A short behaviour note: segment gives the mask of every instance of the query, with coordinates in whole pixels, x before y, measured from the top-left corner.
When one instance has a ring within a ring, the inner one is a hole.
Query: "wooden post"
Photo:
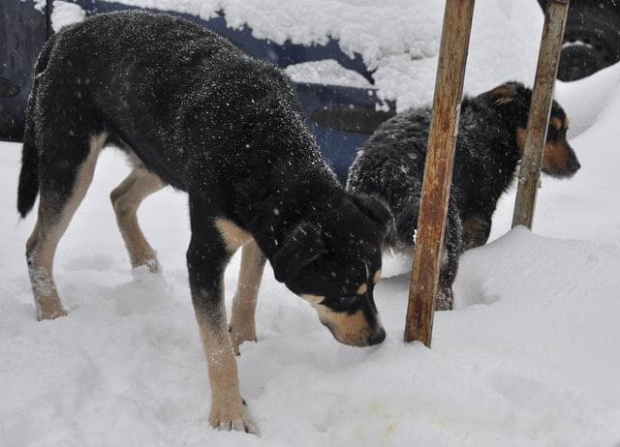
[[[430,347],[440,263],[451,183],[454,155],[462,95],[465,69],[475,0],[446,0],[444,19],[436,80],[432,115],[419,215],[406,325],[404,337],[406,342],[418,340]]]
[[[569,5],[569,0],[547,0],[546,5],[545,20],[535,80],[531,100],[524,153],[520,169],[517,195],[513,217],[512,227],[523,225],[531,229],[532,225],[542,160],[543,149],[546,139],[554,88],[559,63],[561,48]]]

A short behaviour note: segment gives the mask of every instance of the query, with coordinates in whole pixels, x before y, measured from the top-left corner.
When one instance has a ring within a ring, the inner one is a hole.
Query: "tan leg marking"
[[[65,202],[59,215],[56,214],[57,210],[50,204],[51,199],[47,191],[42,190],[37,223],[26,245],[26,253],[29,264],[29,273],[34,296],[37,315],[37,320],[52,319],[66,315],[67,311],[63,308],[53,277],[53,263],[56,250],[59,242],[86,193],[92,181],[97,159],[101,149],[105,143],[108,134],[102,134],[91,138],[90,145],[90,152],[86,160],[79,168],[74,187],[70,198]]]
[[[151,194],[161,189],[166,185],[160,178],[144,169],[135,168],[124,181],[113,190],[110,195],[119,228],[129,254],[132,267],[147,265],[152,273],[160,270],[155,251],[147,241],[139,225],[137,214],[138,209],[143,200]]]
[[[259,288],[263,274],[266,258],[254,240],[243,246],[241,265],[236,293],[233,299],[232,310],[232,314],[230,326],[230,334],[235,354],[239,356],[239,346],[245,341],[257,341],[255,321],[255,313]]]
[[[373,277],[373,284],[375,284],[375,285],[381,280],[382,276],[382,270],[380,269],[376,271]]]
[[[229,253],[234,253],[238,248],[242,246],[252,238],[250,234],[228,219],[220,218],[216,218],[216,228],[220,231],[223,240]]]
[[[238,372],[232,344],[226,326],[226,313],[223,298],[219,303],[218,317],[214,317],[205,311],[196,310],[196,315],[207,361],[209,380],[212,392],[212,404],[209,422],[212,427],[227,430],[231,429],[253,433],[257,432],[256,426],[249,418],[243,406],[239,388]]]

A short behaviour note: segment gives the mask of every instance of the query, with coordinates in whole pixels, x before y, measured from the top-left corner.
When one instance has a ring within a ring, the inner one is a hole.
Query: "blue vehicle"
[[[343,182],[357,150],[378,125],[396,113],[394,104],[381,102],[373,89],[320,84],[298,83],[297,90],[310,125],[326,160]],[[0,0],[0,139],[19,141],[22,137],[25,106],[30,87],[32,68],[40,49],[52,32],[50,13],[53,0],[45,0],[47,4],[40,12],[30,0]],[[572,0],[566,31],[565,43],[558,76],[561,80],[572,80],[587,76],[620,60],[620,41],[616,32],[620,27],[620,0]],[[281,45],[255,38],[248,27],[236,30],[227,27],[225,17],[221,16],[206,20],[172,11],[165,11],[171,14],[178,15],[198,23],[224,36],[253,56],[270,61],[283,68],[298,63],[330,59],[335,60],[346,69],[355,71],[372,83],[372,76],[358,54],[352,58],[342,52],[336,40],[329,40],[326,45],[306,47],[288,42]],[[88,15],[130,9],[131,7],[120,3],[92,0],[74,0]],[[538,0],[543,7],[545,0]]]
[[[357,150],[380,123],[394,115],[394,104],[381,102],[372,88],[358,88],[319,84],[297,83],[297,91],[312,130],[326,160],[334,170],[342,182],[346,179],[347,171]],[[34,3],[17,0],[3,0],[0,4],[0,16],[5,18],[0,24],[0,36],[6,35],[7,39],[0,42],[0,55],[6,55],[7,64],[0,65],[0,139],[19,140],[23,133],[23,121],[25,104],[29,92],[31,71],[39,51],[51,32],[50,16],[34,8]],[[224,36],[253,56],[270,61],[283,68],[297,63],[330,59],[336,60],[345,68],[356,71],[370,81],[371,77],[360,57],[351,58],[342,52],[336,41],[330,40],[327,45],[307,47],[288,43],[279,45],[255,38],[247,27],[236,31],[227,27],[223,15],[206,21],[194,16],[167,11],[198,23]],[[76,1],[88,15],[130,9],[131,7],[118,3],[89,0]],[[49,12],[53,0],[47,0]],[[6,20],[8,16],[16,19],[11,21]]]

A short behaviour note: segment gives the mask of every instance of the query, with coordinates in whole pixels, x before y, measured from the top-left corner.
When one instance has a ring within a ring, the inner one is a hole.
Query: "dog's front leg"
[[[256,427],[248,417],[240,394],[237,367],[232,344],[228,332],[223,289],[223,274],[230,256],[221,240],[219,233],[208,217],[197,218],[192,208],[192,238],[187,254],[189,277],[193,303],[207,361],[209,379],[212,392],[212,403],[209,421],[214,428],[243,431],[256,434]]]
[[[259,288],[262,277],[266,259],[256,242],[252,240],[243,246],[241,265],[237,290],[233,299],[232,312],[230,327],[230,335],[236,355],[239,355],[239,345],[246,341],[257,341],[255,321],[255,313]]]

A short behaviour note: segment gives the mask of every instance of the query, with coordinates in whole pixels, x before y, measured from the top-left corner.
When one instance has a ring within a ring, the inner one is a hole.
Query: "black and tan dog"
[[[492,216],[501,195],[510,185],[523,152],[532,90],[511,81],[476,97],[467,97],[462,101],[445,240],[445,247],[440,274],[440,287],[436,302],[437,309],[451,309],[453,304],[452,286],[457,270],[459,257],[464,250],[484,245],[489,237]],[[394,222],[387,234],[383,248],[411,252],[417,221],[431,115],[430,108],[404,112],[383,123],[360,151],[349,172],[347,188],[350,192],[375,195],[388,204],[394,217]],[[543,155],[542,172],[555,177],[568,178],[575,174],[581,166],[566,139],[568,120],[563,109],[554,101]]]
[[[257,292],[267,258],[272,264],[276,278],[315,307],[321,321],[341,343],[358,346],[381,343],[385,336],[373,298],[373,289],[380,276],[382,234],[391,215],[382,204],[366,196],[346,193],[321,158],[289,81],[277,68],[246,56],[226,40],[192,23],[167,16],[144,13],[117,13],[97,16],[63,30],[49,40],[38,59],[32,93],[29,100],[18,199],[18,211],[25,217],[40,193],[38,220],[27,245],[27,258],[38,319],[51,319],[65,315],[53,278],[53,258],[59,241],[89,187],[100,150],[110,142],[128,153],[135,169],[110,195],[133,266],[147,265],[154,271],[159,269],[155,254],[139,227],[136,212],[143,198],[167,185],[188,192],[192,235],[187,257],[191,293],[205,351],[212,392],[211,426],[255,432],[242,403],[234,354],[241,342],[256,339],[254,320]],[[230,336],[223,296],[223,273],[232,254],[243,245],[239,286],[233,303]]]

